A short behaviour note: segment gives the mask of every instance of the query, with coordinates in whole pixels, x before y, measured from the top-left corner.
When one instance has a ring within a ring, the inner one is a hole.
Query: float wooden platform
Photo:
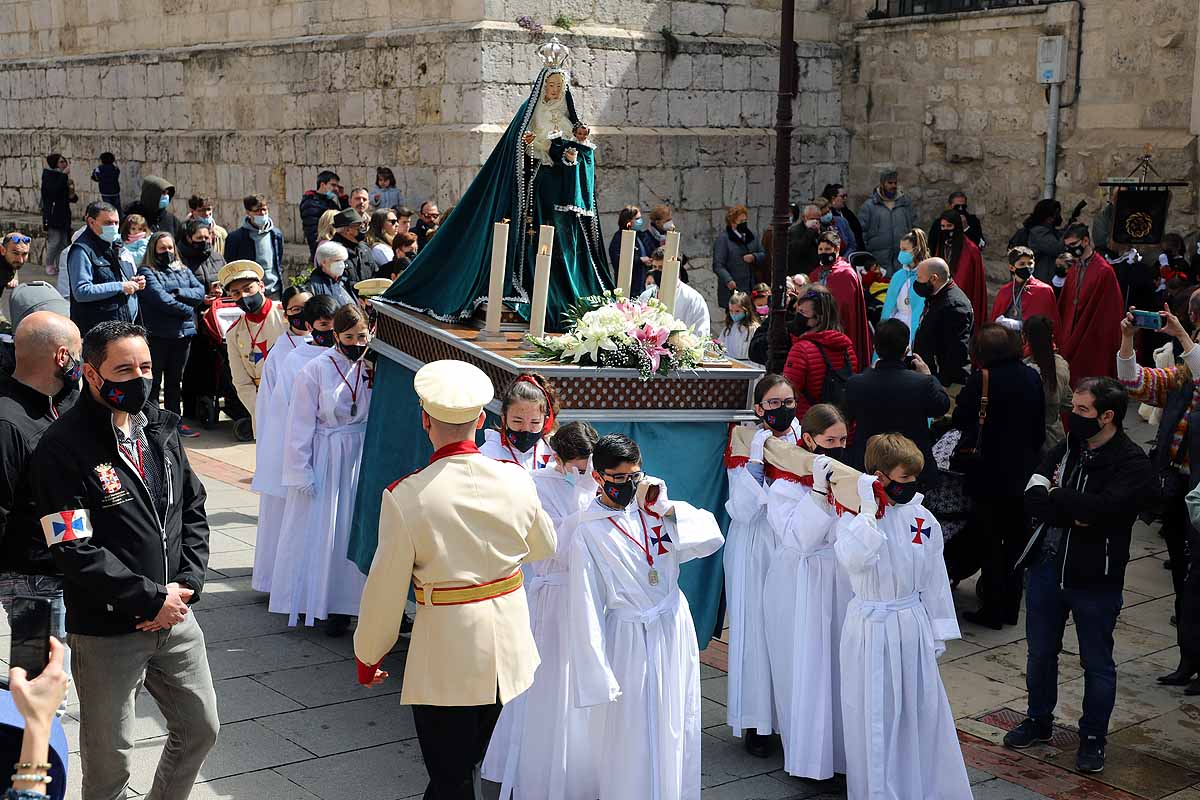
[[[763,368],[733,360],[705,364],[694,371],[680,372],[643,382],[636,370],[601,368],[530,360],[530,351],[521,348],[526,331],[501,330],[502,339],[480,341],[480,330],[470,324],[444,323],[381,300],[374,300],[380,318],[373,347],[383,355],[415,371],[428,362],[444,359],[459,359],[475,365],[489,375],[498,392],[521,372],[537,372],[552,380],[564,405],[563,421],[574,418],[661,421],[744,421],[753,418],[750,409],[754,384],[764,373]]]

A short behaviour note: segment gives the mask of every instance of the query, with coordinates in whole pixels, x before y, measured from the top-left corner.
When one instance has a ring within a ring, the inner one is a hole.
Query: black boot
[[[1200,696],[1200,677],[1198,677],[1190,682],[1184,691],[1184,695],[1189,696]]]
[[[1003,623],[997,618],[982,608],[977,611],[965,611],[962,615],[965,620],[976,625],[998,631],[1003,629]]]
[[[771,750],[771,737],[758,734],[756,731],[746,730],[744,733],[744,747],[749,754],[758,758],[766,758],[770,756]]]
[[[1197,673],[1197,669],[1186,659],[1181,659],[1179,666],[1172,672],[1158,677],[1156,681],[1160,684],[1170,686],[1183,686],[1188,684]]]
[[[331,638],[337,638],[343,636],[347,631],[349,627],[351,619],[350,615],[338,614],[330,614],[325,625],[325,635]]]

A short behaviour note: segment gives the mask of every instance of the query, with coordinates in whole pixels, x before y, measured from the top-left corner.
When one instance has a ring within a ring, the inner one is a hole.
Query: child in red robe
[[[1058,307],[1061,324],[1058,335],[1059,353],[1069,362],[1072,387],[1085,377],[1116,376],[1116,362],[1113,354],[1119,349],[1121,342],[1120,323],[1125,313],[1123,298],[1113,268],[1095,249],[1087,226],[1079,224],[1069,227],[1064,235],[1064,247],[1077,259],[1070,268],[1058,300]]]
[[[873,351],[862,283],[856,268],[840,256],[841,238],[835,231],[828,231],[820,235],[817,247],[818,267],[809,274],[810,282],[824,284],[835,299],[842,330],[853,342],[857,363],[863,365],[870,364]]]
[[[1003,318],[1024,322],[1035,315],[1045,316],[1057,330],[1059,321],[1057,300],[1052,287],[1032,276],[1035,255],[1029,247],[1018,246],[1009,249],[1008,260],[1012,280],[1000,288],[992,308],[990,322]]]
[[[968,298],[971,303],[975,320],[984,320],[987,309],[987,283],[982,257],[978,246],[964,235],[961,217],[955,209],[940,215],[933,229],[936,238],[930,243],[930,255],[943,258],[950,267],[952,279]]]

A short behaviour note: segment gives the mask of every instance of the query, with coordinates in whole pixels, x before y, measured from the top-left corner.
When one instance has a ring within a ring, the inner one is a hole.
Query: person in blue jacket
[[[206,290],[192,271],[179,260],[174,239],[169,233],[160,232],[151,236],[139,275],[145,279],[145,288],[140,291],[143,324],[147,331],[153,367],[150,402],[158,403],[160,386],[163,392],[163,401],[160,407],[175,414],[181,414],[181,383],[192,339],[196,333],[196,309],[204,302]],[[179,434],[191,439],[200,434],[181,421],[178,426]]]
[[[912,285],[915,280],[917,265],[929,256],[926,234],[919,228],[914,228],[901,237],[897,260],[899,267],[894,272],[891,277],[881,316],[880,322],[894,318],[899,319],[907,325],[910,331],[909,342],[911,347],[926,301],[912,290]]]

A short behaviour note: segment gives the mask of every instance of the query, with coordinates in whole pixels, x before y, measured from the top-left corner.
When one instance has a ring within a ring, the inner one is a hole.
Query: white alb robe
[[[289,489],[276,554],[269,606],[270,612],[287,614],[291,626],[304,614],[308,625],[331,614],[356,615],[366,578],[347,556],[350,529],[355,503],[361,454],[372,392],[363,361],[352,362],[332,347],[303,367],[294,380],[284,439],[282,484]],[[310,496],[299,488],[315,485],[316,493]]]
[[[768,495],[768,517],[776,536],[777,547],[765,580],[764,597],[766,635],[784,756],[784,770],[794,776],[823,781],[847,770],[840,697],[839,648],[841,631],[851,594],[848,577],[838,566],[833,546],[837,520],[836,513],[824,497],[802,483],[780,478],[771,485]]]
[[[968,800],[972,797],[953,718],[936,661],[945,648],[945,641],[961,637],[943,557],[943,538],[940,524],[922,504],[920,494],[903,506],[888,506],[881,520],[846,514],[838,521],[835,548],[839,563],[846,569],[856,597],[849,604],[841,642],[842,694],[849,800]]]
[[[575,679],[575,703],[581,707],[602,706],[605,732],[594,744],[600,769],[599,800],[699,800],[701,792],[701,697],[697,639],[688,604],[678,586],[679,564],[716,553],[724,541],[713,514],[681,502],[675,503],[674,521],[645,516],[658,583],[651,586],[641,521],[636,504],[618,512],[596,501],[563,526],[575,525],[570,555],[570,660]],[[667,552],[658,556],[658,538],[664,533],[670,540],[661,540]],[[637,545],[617,530],[614,521],[637,541]]]
[[[480,448],[481,453],[495,460],[512,462],[519,464],[532,473],[537,470],[551,466],[554,454],[544,437],[539,439],[534,446],[524,453],[514,447],[503,442],[500,431],[493,429],[486,429],[484,433],[484,443]]]
[[[767,489],[747,470],[746,459],[731,457],[726,460],[729,489],[726,510],[730,517],[728,536],[723,554],[727,617],[729,624],[727,700],[727,723],[738,738],[745,729],[769,736],[777,727],[764,621],[763,592],[767,572],[772,562],[776,545],[775,534],[767,520]],[[750,459],[761,464],[763,442],[773,434],[763,427],[756,433]],[[785,441],[799,441],[799,423],[793,420],[792,427],[785,435]]]
[[[603,708],[576,708],[569,659],[569,625],[567,580],[574,524],[562,524],[595,500],[597,486],[588,474],[573,483],[556,468],[535,470],[533,478],[541,504],[553,521],[559,536],[554,557],[527,565],[526,586],[533,635],[541,661],[530,688],[504,706],[492,736],[482,768],[483,778],[501,784],[500,800],[595,800],[599,791],[596,744],[603,730]]]
[[[711,338],[711,314],[707,302],[700,293],[681,280],[678,284],[676,293],[675,306],[673,316],[686,325],[701,340]],[[639,301],[644,303],[648,298],[657,297],[658,286],[651,286],[639,296]]]
[[[252,589],[269,593],[271,577],[280,524],[286,500],[286,491],[281,485],[283,428],[286,421],[287,400],[290,396],[291,382],[295,373],[284,372],[283,365],[289,355],[309,341],[306,337],[294,335],[289,331],[275,341],[267,356],[256,399],[256,413],[255,472],[251,485],[252,490],[260,495],[258,530],[256,534],[254,567],[252,573]],[[282,401],[282,415],[278,410]]]

